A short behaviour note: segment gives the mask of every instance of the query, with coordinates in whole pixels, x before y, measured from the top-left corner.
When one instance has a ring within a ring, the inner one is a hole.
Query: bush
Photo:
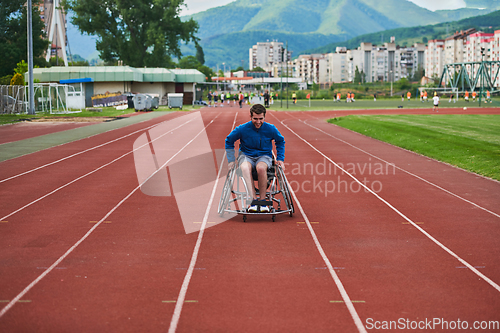
[[[12,75],[5,75],[7,76],[0,77],[0,85],[10,85],[10,83],[13,77]]]
[[[24,79],[22,75],[18,73],[16,73],[12,78],[10,82],[10,85],[24,85]]]

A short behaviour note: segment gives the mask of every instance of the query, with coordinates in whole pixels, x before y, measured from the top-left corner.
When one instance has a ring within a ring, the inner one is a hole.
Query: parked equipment
[[[134,103],[134,107],[136,111],[148,110],[151,111],[152,109],[151,104],[152,98],[149,96],[145,94],[137,94],[133,97]]]
[[[183,103],[183,93],[169,93],[168,96],[168,107],[171,108],[177,107],[181,109],[182,109]]]

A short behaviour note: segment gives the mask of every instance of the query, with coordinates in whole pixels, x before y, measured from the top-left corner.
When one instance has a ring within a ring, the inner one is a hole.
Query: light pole
[[[481,98],[483,94],[483,83],[484,73],[481,73],[481,77],[480,75],[481,80],[480,82],[481,84],[480,89],[479,102],[479,106],[481,106]],[[485,48],[483,47],[482,46],[480,50],[481,54],[481,66],[480,66],[483,71],[485,70],[484,65],[484,54]]]
[[[32,1],[28,0],[27,13],[28,44],[27,46],[28,52],[28,91],[29,89],[28,96],[28,114],[33,115],[35,114],[34,105],[34,91],[33,68],[33,49],[32,26]]]
[[[393,73],[392,75],[393,71],[391,69],[390,73],[391,91],[391,98],[393,95]]]
[[[225,92],[225,62],[221,63],[223,64],[223,81],[224,79],[223,89]]]

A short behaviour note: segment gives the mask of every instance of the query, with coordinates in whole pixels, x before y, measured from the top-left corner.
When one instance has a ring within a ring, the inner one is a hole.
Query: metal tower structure
[[[45,0],[44,3],[45,8],[47,8],[45,22],[47,29],[47,34],[50,42],[46,54],[46,61],[49,61],[52,54],[52,49],[55,42],[56,58],[59,54],[58,50],[60,46],[62,53],[62,57],[64,61],[65,66],[68,66],[67,54],[66,49],[66,28],[65,15],[60,6],[60,0]]]
[[[492,93],[500,91],[500,61],[482,61],[480,62],[469,62],[446,64],[442,73],[439,87],[449,88],[458,88],[458,91],[462,92],[469,91],[479,91],[488,90]]]

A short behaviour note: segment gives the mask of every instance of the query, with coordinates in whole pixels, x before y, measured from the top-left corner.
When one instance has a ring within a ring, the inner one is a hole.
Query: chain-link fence
[[[0,114],[8,114],[25,113],[27,112],[26,91],[26,86],[18,85],[0,85]]]

